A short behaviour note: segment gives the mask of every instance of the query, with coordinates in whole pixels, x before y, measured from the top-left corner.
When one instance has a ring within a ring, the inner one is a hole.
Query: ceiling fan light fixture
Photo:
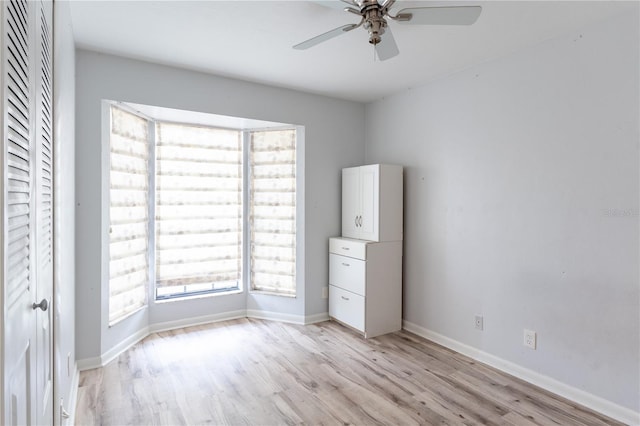
[[[369,43],[373,45],[378,53],[380,60],[390,59],[400,53],[386,20],[387,17],[402,24],[421,25],[473,25],[481,13],[481,6],[446,6],[407,8],[397,11],[394,17],[389,10],[397,0],[340,0],[349,5],[342,10],[361,17],[361,21],[357,24],[345,25],[332,30],[293,46],[294,49],[303,50],[361,26],[365,28],[369,35]],[[387,34],[383,40],[382,36],[388,28]]]
[[[381,42],[381,36],[385,33],[385,29],[387,26],[387,24],[383,17],[379,19],[365,21],[365,27],[369,34],[369,43],[376,45]]]

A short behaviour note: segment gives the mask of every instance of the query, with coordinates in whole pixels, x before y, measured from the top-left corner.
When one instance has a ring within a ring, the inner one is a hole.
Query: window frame
[[[153,152],[153,172],[152,176],[153,184],[153,204],[150,203],[150,213],[149,217],[153,218],[154,238],[153,244],[150,249],[154,269],[153,274],[150,278],[150,282],[152,299],[156,302],[165,302],[187,298],[196,298],[217,295],[233,294],[242,293],[245,286],[245,264],[244,260],[245,254],[245,243],[244,236],[246,232],[245,223],[245,218],[244,199],[246,192],[247,177],[244,173],[244,157],[245,153],[244,136],[245,130],[207,124],[191,123],[183,121],[149,118],[149,125],[153,127],[153,140],[149,141],[150,148]],[[241,143],[242,154],[241,152],[243,172],[241,177],[242,181],[241,187],[243,204],[242,209],[242,226],[240,238],[242,242],[240,263],[241,265],[240,276],[236,287],[219,289],[199,290],[187,292],[170,294],[165,296],[158,297],[158,289],[155,271],[156,265],[156,243],[155,239],[157,234],[155,233],[156,221],[155,203],[157,174],[156,176],[156,154],[157,140],[155,132],[159,123],[201,127],[238,132]]]
[[[149,117],[124,103],[111,101],[102,101],[102,107],[101,126],[102,130],[101,157],[101,190],[100,195],[101,205],[105,207],[101,209],[101,281],[107,284],[102,287],[101,293],[107,304],[103,312],[103,321],[111,328],[142,311],[148,308],[150,300],[149,296],[151,281],[151,263],[147,262],[147,281],[145,285],[145,301],[140,307],[114,319],[110,318],[111,299],[110,294],[110,236],[111,220],[110,211],[111,199],[110,195],[111,177],[111,133],[112,119],[111,108],[115,107],[146,120],[149,127]],[[152,235],[148,227],[147,242],[148,246],[147,255],[151,252],[149,248],[152,240]],[[147,164],[149,186],[152,180],[151,164]],[[147,203],[151,206],[150,194],[148,194]],[[151,152],[150,140],[146,145]],[[147,157],[148,163],[151,158]]]
[[[304,239],[300,239],[302,230],[299,223],[303,223],[300,203],[304,203],[304,198],[301,196],[305,193],[299,190],[303,183],[300,163],[302,157],[299,150],[303,126],[285,125],[282,126],[265,128],[254,128],[243,131],[243,141],[245,149],[243,158],[246,181],[246,191],[247,196],[244,201],[244,213],[246,220],[246,231],[245,235],[246,241],[244,245],[245,254],[244,254],[247,264],[246,285],[249,293],[253,295],[268,295],[294,299],[298,297],[298,289],[300,272],[300,266],[299,259],[301,251],[298,244],[304,244]],[[251,132],[258,132],[277,131],[279,130],[293,130],[295,133],[295,169],[296,173],[295,180],[295,249],[294,278],[295,288],[293,294],[283,293],[259,289],[254,289],[251,280],[251,225],[250,220],[251,198],[251,179],[252,181],[250,160],[251,152]]]

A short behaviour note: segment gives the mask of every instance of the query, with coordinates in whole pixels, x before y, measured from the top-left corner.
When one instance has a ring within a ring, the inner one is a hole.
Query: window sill
[[[181,297],[177,297],[164,299],[155,299],[154,302],[156,304],[161,304],[198,299],[214,297],[218,297],[239,294],[243,293],[243,290],[239,289],[240,290],[235,290],[223,292],[215,292],[203,294],[189,295]]]
[[[263,295],[274,296],[290,298],[296,298],[297,296],[295,295],[278,293],[274,292],[264,291],[255,290],[251,290],[250,289],[249,294],[254,295]]]

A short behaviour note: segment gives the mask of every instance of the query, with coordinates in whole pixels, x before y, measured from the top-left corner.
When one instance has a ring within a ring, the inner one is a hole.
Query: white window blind
[[[148,124],[146,120],[112,105],[111,110],[110,154],[110,234],[109,252],[110,256],[109,271],[110,275],[109,286],[109,324],[114,323],[146,305],[146,292],[148,280],[148,216],[149,206],[148,202],[149,174],[148,166],[149,146]]]
[[[287,130],[251,132],[250,161],[250,210],[251,232],[250,236],[251,264],[251,288],[254,290],[294,296],[296,292],[295,268],[296,258],[296,130]]]
[[[242,209],[243,201],[242,140],[240,131],[158,121],[156,125],[156,193],[155,212],[156,238],[155,249],[157,298],[188,293],[206,292],[239,288],[242,277]]]

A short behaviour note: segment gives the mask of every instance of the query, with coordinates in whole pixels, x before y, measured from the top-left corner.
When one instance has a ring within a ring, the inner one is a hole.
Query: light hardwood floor
[[[248,425],[322,424],[391,425],[435,424],[550,425],[615,425],[620,423],[414,335],[404,331],[366,340],[333,321],[307,326],[302,326],[252,319],[242,319],[153,334],[140,342],[103,368],[86,371],[81,374],[76,422],[80,425],[138,425],[147,424],[180,425],[213,424]]]

